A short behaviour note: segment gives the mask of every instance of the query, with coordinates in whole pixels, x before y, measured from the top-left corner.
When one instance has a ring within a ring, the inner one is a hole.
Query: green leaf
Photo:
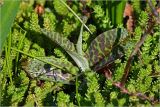
[[[116,26],[119,24],[122,24],[123,22],[123,15],[126,3],[126,0],[117,1],[111,0],[112,3],[110,4],[111,6],[111,14],[110,12],[111,16],[110,18],[113,25]]]
[[[58,33],[54,32],[49,32],[43,29],[42,28],[42,32],[49,38],[54,42],[56,43],[64,49],[71,57],[82,71],[88,70],[89,69],[89,65],[87,59],[81,55],[76,52],[75,48],[73,43],[68,40],[68,39],[63,37],[63,36]]]
[[[81,70],[84,71],[85,71],[90,69],[89,66],[88,60],[84,57],[75,52],[67,50],[67,52],[72,58],[76,63]]]
[[[77,49],[78,54],[82,55],[82,38],[83,28],[83,24],[81,27],[80,33],[76,47]]]
[[[126,38],[128,35],[128,33],[126,29],[114,29],[107,31],[101,34],[94,39],[91,43],[89,47],[86,52],[86,58],[88,58],[90,62],[90,66],[95,66],[96,64],[97,68],[99,66],[103,66],[107,63],[109,62],[107,61],[111,61],[118,57],[118,55],[112,56],[114,55],[111,55],[112,50],[122,42],[126,40]]]
[[[16,15],[19,8],[20,0],[12,1],[14,0],[9,1],[11,0],[3,0],[3,3],[0,8],[0,16],[1,14],[0,19],[1,17],[0,21],[1,19],[0,23],[1,21],[0,26],[0,33],[1,31],[0,40],[0,53],[1,51],[1,50],[4,44],[8,34],[10,31],[10,29],[14,20]]]
[[[72,51],[76,51],[73,43],[69,41],[66,37],[63,36],[59,33],[51,31],[48,31],[44,29],[41,29],[42,33],[54,42],[63,48],[63,49]]]
[[[68,71],[73,67],[72,63],[68,62],[68,61],[53,57],[37,57],[37,59],[31,59],[22,61],[21,66],[22,64],[22,68],[26,71],[27,75],[31,78],[37,78],[41,80],[56,81],[63,81],[68,79],[71,75],[72,74],[66,73],[64,74],[60,71],[63,70],[68,70]],[[51,64],[55,64],[53,65],[61,66],[62,69],[61,70],[54,66],[50,65]],[[42,62],[42,60],[45,61],[45,62]],[[46,61],[48,63],[45,63]]]

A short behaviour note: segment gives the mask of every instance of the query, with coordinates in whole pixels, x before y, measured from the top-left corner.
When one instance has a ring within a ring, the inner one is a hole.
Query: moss
[[[44,21],[43,25],[46,30],[50,31],[54,31],[55,30],[57,21],[55,15],[52,13],[45,13],[44,16]]]
[[[54,8],[59,15],[63,15],[63,16],[67,15],[68,11],[69,12],[67,8],[63,5],[62,4],[60,0],[54,0],[53,2]],[[65,0],[64,0],[65,2],[67,1]]]
[[[30,24],[30,29],[31,31],[40,32],[39,20],[38,19],[38,14],[37,14],[33,12],[31,15]]]

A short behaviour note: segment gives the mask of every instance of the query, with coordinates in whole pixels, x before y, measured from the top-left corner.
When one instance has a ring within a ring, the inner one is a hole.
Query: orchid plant
[[[73,65],[76,64],[79,69],[83,72],[87,71],[88,70],[98,71],[103,68],[110,63],[111,63],[115,60],[122,57],[124,55],[123,50],[120,49],[121,46],[124,46],[124,42],[128,36],[128,33],[126,29],[122,28],[118,28],[109,30],[99,35],[94,39],[91,42],[89,46],[85,52],[82,51],[82,39],[83,25],[82,25],[80,33],[77,44],[74,44],[60,34],[56,32],[48,31],[44,29],[41,30],[44,35],[50,39],[55,43],[61,47],[73,60],[74,61],[73,63],[66,60],[60,60],[59,58],[53,57],[41,57],[40,59],[44,60],[43,61],[43,62],[36,59],[32,59],[28,62],[27,66],[23,64],[22,63],[23,67],[29,76],[33,78],[39,78],[37,79],[56,81],[63,80],[63,81],[68,79],[71,75],[67,73],[63,74],[65,73],[60,72],[61,70],[64,71],[68,71],[75,66]],[[44,61],[48,62],[50,63],[45,63]],[[58,72],[57,68],[58,69],[60,70]]]

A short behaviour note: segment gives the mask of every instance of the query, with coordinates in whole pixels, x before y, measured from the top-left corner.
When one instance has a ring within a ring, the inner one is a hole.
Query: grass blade
[[[13,48],[11,47],[12,50],[19,52],[32,58],[34,58],[43,62],[51,65],[57,68],[62,69],[64,68],[61,66],[62,65],[52,63],[42,59],[38,57],[36,57],[32,55],[26,53],[22,51],[15,48]]]
[[[84,26],[90,33],[91,34],[93,34],[83,21],[81,19],[69,6],[62,0],[59,0],[71,11],[77,18]]]

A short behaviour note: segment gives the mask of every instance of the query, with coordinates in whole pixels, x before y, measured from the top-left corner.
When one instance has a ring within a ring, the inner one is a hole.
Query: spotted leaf
[[[115,50],[116,47],[125,40],[128,35],[127,31],[124,29],[113,29],[108,31],[107,31],[101,34],[94,39],[91,43],[89,47],[86,52],[85,57],[89,59],[90,65],[91,66],[95,69],[93,70],[97,70],[99,69],[108,63],[122,56],[122,52],[119,51],[118,54],[114,55],[112,53],[113,49]]]
[[[47,30],[42,29],[42,32],[49,38],[54,42],[61,46],[70,56],[75,62],[79,68],[83,71],[88,70],[89,68],[88,60],[86,58],[79,54],[77,52],[75,49],[74,44],[71,42],[66,38],[65,38],[61,35],[59,33],[46,31]]]
[[[23,61],[22,60],[21,66],[22,64],[22,67],[28,75],[29,77],[33,79],[38,78],[40,80],[57,81],[61,81],[65,82],[67,80],[72,76],[71,74],[66,72],[67,73],[62,73],[62,70],[56,68],[51,65],[41,61],[37,59],[31,59]],[[50,63],[55,64],[58,66],[60,66],[64,69],[63,70],[68,71],[73,67],[72,63],[68,62],[69,61],[59,59],[54,57],[39,57],[40,59]]]
[[[69,41],[66,37],[62,36],[63,35],[57,32],[49,31],[48,31],[44,29],[41,29],[42,33],[54,42],[63,48],[63,49],[72,51],[76,51],[73,43]]]

